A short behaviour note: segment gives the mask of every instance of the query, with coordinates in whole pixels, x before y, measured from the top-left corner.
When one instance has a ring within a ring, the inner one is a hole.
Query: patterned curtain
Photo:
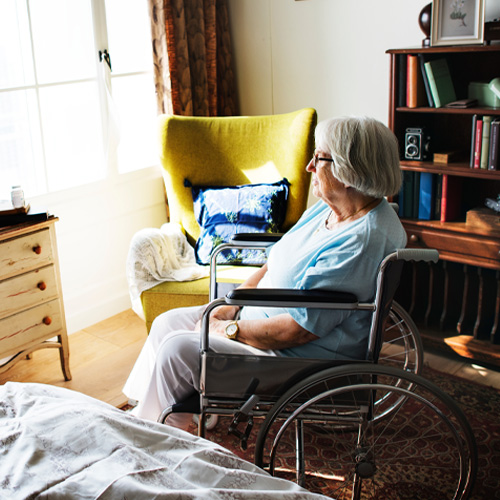
[[[155,81],[159,112],[190,116],[229,116],[237,114],[234,74],[232,67],[232,56],[227,5],[227,0],[149,0],[152,28]]]

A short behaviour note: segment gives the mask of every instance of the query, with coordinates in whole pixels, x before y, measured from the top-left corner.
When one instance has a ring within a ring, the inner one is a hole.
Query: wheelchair
[[[361,303],[354,294],[322,291],[263,289],[231,289],[222,297],[211,300],[203,315],[200,339],[200,389],[190,398],[164,410],[158,420],[164,423],[172,412],[186,412],[199,414],[198,434],[204,437],[207,417],[213,415],[230,417],[229,432],[241,439],[241,446],[245,449],[254,424],[259,427],[254,450],[255,463],[273,475],[293,480],[311,491],[317,491],[337,499],[393,498],[464,499],[470,496],[477,470],[477,450],[473,433],[464,414],[451,398],[430,382],[418,375],[422,367],[422,346],[418,330],[409,316],[393,299],[405,261],[438,261],[438,251],[403,249],[387,256],[380,265],[373,302]],[[209,350],[208,324],[211,311],[223,305],[281,307],[305,307],[365,311],[372,314],[365,360],[327,360],[266,356],[217,354]],[[216,263],[218,253],[231,248],[260,248],[277,240],[273,234],[262,244],[263,235],[256,235],[258,242],[245,235],[230,244],[220,245],[212,256],[211,297],[222,292],[217,283]]]

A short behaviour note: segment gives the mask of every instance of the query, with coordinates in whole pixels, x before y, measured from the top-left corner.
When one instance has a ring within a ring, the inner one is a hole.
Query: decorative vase
[[[426,37],[426,38],[422,40],[422,47],[429,47],[430,45],[431,21],[432,3],[427,4],[420,12],[418,21],[421,29]]]

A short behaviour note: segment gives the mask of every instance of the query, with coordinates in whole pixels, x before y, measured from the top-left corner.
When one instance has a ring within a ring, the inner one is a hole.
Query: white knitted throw
[[[129,249],[126,266],[126,273],[133,310],[141,317],[144,318],[140,297],[141,293],[165,281],[190,281],[208,276],[209,272],[208,266],[201,266],[196,263],[194,252],[180,226],[173,223],[167,223],[158,228],[146,228],[139,231],[132,238]]]

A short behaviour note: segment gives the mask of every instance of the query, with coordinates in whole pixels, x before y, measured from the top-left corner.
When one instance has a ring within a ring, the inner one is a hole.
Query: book
[[[403,183],[402,187],[403,193],[403,204],[402,212],[404,217],[409,218],[413,217],[413,202],[414,190],[413,186],[414,180],[414,172],[408,171],[403,171]]]
[[[398,107],[406,107],[406,97],[407,75],[407,56],[404,54],[397,54],[398,88],[397,103]]]
[[[482,144],[482,134],[483,122],[482,117],[477,117],[475,130],[474,149],[474,162],[473,167],[478,170],[480,167],[481,150]]]
[[[488,170],[497,170],[498,164],[498,158],[500,139],[500,119],[496,119],[492,121],[490,131],[490,147],[488,157]]]
[[[476,133],[477,119],[480,117],[476,114],[474,114],[472,120],[472,128],[471,137],[470,158],[470,168],[474,168],[475,150],[475,139]]]
[[[443,175],[436,175],[435,181],[434,196],[434,220],[440,220],[441,212],[442,190],[442,183]]]
[[[435,178],[435,174],[424,172],[420,172],[419,199],[418,219],[425,220],[430,220],[434,218],[434,200]]]
[[[0,200],[0,216],[13,215],[25,214],[30,210],[30,205],[28,204],[18,208],[14,208],[11,201],[7,200]]]
[[[461,209],[462,185],[462,178],[453,176],[447,174],[443,174],[441,196],[441,205],[440,222],[446,222],[453,221],[459,218]]]
[[[430,87],[428,78],[426,73],[424,63],[425,65],[426,60],[425,56],[423,54],[419,54],[419,59],[420,71],[422,75],[425,91],[427,98],[427,103],[429,107],[435,107]]]
[[[423,78],[420,69],[419,60],[418,56],[409,54],[407,57],[407,95],[406,99],[408,108],[413,108],[425,106],[427,102]]]
[[[43,208],[30,207],[27,213],[6,214],[4,215],[0,214],[0,227],[4,227],[18,224],[45,221],[49,219],[49,214],[47,210]]]
[[[417,219],[418,217],[419,211],[420,189],[420,181],[421,173],[419,172],[414,172],[413,187],[413,198],[412,213],[411,217]]]
[[[480,169],[487,169],[488,167],[489,150],[490,140],[490,129],[492,120],[492,116],[483,116],[483,125],[481,146]]]
[[[436,108],[442,107],[451,102],[456,101],[456,96],[447,61],[443,58],[425,62],[424,65],[425,70],[429,83],[434,104]]]
[[[404,212],[404,186],[403,182],[402,182],[400,190],[397,197],[398,209],[398,214],[400,218],[404,218],[405,217]]]

